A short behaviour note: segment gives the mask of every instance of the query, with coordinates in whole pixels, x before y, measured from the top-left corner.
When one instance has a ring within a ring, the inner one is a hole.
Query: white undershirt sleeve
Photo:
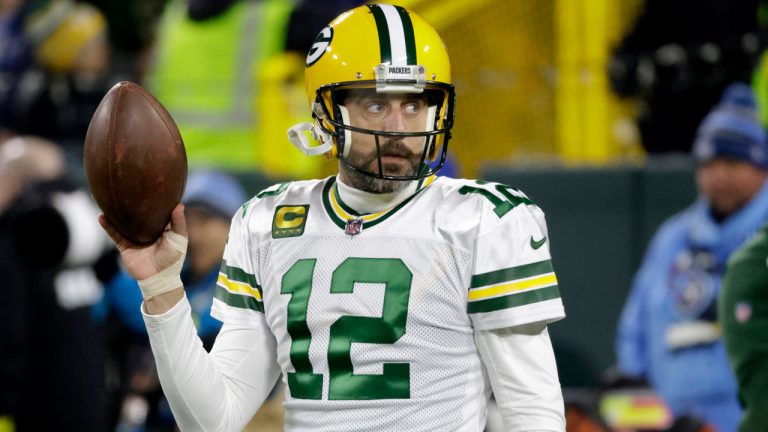
[[[206,352],[198,336],[191,317],[191,308],[186,296],[165,314],[151,316],[142,310],[163,391],[170,405],[176,421],[182,431],[241,431],[264,401],[276,382],[280,372],[276,360],[276,341],[266,328],[224,324],[210,354]]]
[[[510,328],[475,331],[475,338],[477,347],[488,372],[505,431],[565,431],[564,405],[553,350],[545,323],[535,323]]]

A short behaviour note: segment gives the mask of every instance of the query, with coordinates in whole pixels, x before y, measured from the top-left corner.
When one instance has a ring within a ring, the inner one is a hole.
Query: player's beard
[[[416,176],[420,167],[421,155],[415,153],[400,139],[392,139],[380,144],[381,156],[400,156],[411,162],[407,165],[381,163],[385,175],[400,176]],[[374,193],[388,193],[400,191],[410,183],[406,180],[390,180],[378,178],[354,171],[341,164],[347,175],[346,179],[350,186],[363,191]],[[346,161],[351,165],[371,173],[378,173],[379,169],[377,152],[374,150],[371,154],[352,156]]]

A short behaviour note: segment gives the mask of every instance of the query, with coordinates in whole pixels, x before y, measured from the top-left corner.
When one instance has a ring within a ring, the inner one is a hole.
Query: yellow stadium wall
[[[617,43],[638,12],[643,0],[407,0],[394,2],[415,11],[436,27],[443,37],[452,60],[453,75],[457,91],[457,120],[450,150],[457,157],[463,176],[475,177],[483,165],[552,164],[603,165],[617,162],[641,160],[643,153],[633,129],[632,104],[618,101],[608,87],[606,70],[611,48]]]

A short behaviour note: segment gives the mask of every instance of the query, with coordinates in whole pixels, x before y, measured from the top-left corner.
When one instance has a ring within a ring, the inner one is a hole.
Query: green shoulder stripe
[[[264,312],[264,307],[262,302],[258,301],[253,297],[248,295],[241,295],[232,293],[222,287],[217,285],[215,289],[214,297],[219,300],[230,306],[242,309],[246,309],[253,310],[257,312]]]
[[[467,307],[468,313],[484,313],[522,306],[558,298],[561,296],[557,285],[553,285],[548,287],[506,296],[493,298],[469,303]]]
[[[220,272],[224,274],[229,281],[244,283],[249,285],[252,287],[260,290],[261,288],[257,281],[255,276],[251,274],[246,272],[242,269],[237,267],[231,266],[224,259],[221,266]]]
[[[480,274],[472,276],[470,288],[476,288],[501,283],[540,275],[555,272],[550,259],[542,261],[504,269]]]

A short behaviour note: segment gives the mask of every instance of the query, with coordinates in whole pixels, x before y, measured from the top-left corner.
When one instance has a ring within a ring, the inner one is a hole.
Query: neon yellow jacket
[[[288,19],[294,4],[289,0],[263,0],[259,1],[238,1],[219,16],[203,21],[193,21],[187,17],[184,1],[172,1],[167,7],[159,29],[157,58],[147,80],[148,87],[172,114],[182,134],[191,167],[210,166],[233,170],[252,169],[261,165],[261,153],[258,129],[262,121],[257,108],[260,91],[258,73],[266,60],[282,52]]]

